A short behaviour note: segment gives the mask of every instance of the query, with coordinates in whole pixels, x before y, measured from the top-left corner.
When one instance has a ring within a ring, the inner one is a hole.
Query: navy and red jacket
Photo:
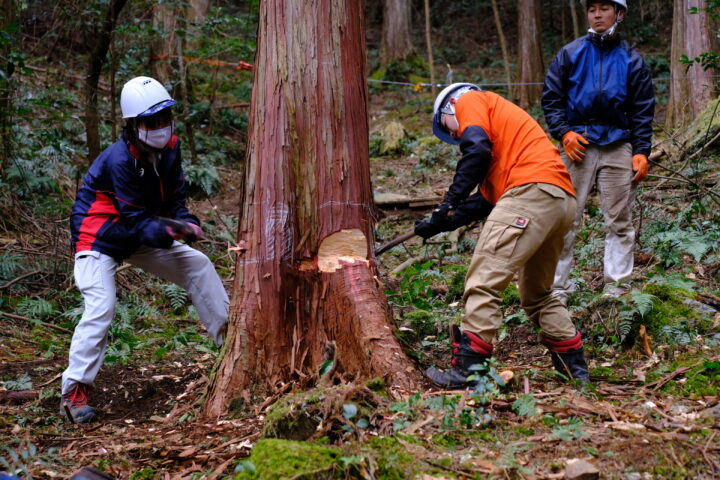
[[[199,224],[199,220],[189,212],[186,206],[186,182],[181,165],[180,142],[174,134],[167,146],[157,154],[155,165],[150,161],[143,159],[135,147],[122,138],[103,151],[92,164],[78,192],[70,217],[72,242],[75,253],[90,250],[108,255],[119,261],[131,255],[142,245],[159,248],[169,248],[174,240],[167,232],[164,226],[157,221],[158,216],[172,218]]]
[[[632,153],[649,155],[651,148],[652,126],[655,104],[653,84],[649,70],[641,56],[618,36],[603,41],[597,35],[588,34],[564,46],[557,55],[548,70],[545,80],[541,103],[550,132],[558,141],[570,130],[582,135],[590,142],[597,145],[606,145],[619,141],[629,141],[632,146]]]

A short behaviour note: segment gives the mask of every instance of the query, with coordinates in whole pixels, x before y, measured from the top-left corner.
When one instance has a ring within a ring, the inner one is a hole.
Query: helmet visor
[[[136,116],[139,117],[145,117],[153,115],[162,110],[170,107],[178,103],[173,99],[169,99],[160,102],[154,105],[148,109],[141,113]]]

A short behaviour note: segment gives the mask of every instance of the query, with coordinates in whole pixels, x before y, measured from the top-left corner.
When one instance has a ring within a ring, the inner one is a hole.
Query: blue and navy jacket
[[[642,57],[623,40],[618,37],[602,40],[590,33],[564,46],[556,56],[546,75],[542,97],[542,106],[550,132],[556,139],[561,140],[564,134],[572,130],[582,135],[593,144],[606,145],[619,141],[630,141],[634,154],[650,154],[655,101],[651,75]]]
[[[158,154],[155,165],[141,156],[135,147],[122,138],[103,151],[92,164],[84,178],[71,212],[71,233],[74,252],[92,250],[108,255],[119,261],[131,255],[142,245],[160,248],[169,248],[174,240],[156,219],[160,216],[192,222],[199,225],[199,220],[188,212],[186,205],[186,184],[181,164],[180,143],[177,137],[173,135],[167,147]]]

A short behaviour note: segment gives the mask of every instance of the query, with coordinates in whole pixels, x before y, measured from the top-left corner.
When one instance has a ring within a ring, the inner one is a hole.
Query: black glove
[[[202,230],[198,226],[189,222],[162,217],[158,217],[157,221],[163,225],[164,225],[167,232],[173,239],[180,241],[184,241],[187,243],[191,243],[203,237]]]
[[[439,233],[454,229],[451,227],[452,219],[450,215],[452,211],[450,204],[443,202],[433,211],[431,216],[429,219],[419,220],[415,222],[415,234],[425,239],[429,238]]]
[[[486,201],[480,192],[477,192],[460,203],[454,210],[451,220],[450,230],[454,230],[461,227],[469,224],[475,221],[484,221],[495,206]]]
[[[425,219],[421,220],[418,220],[415,222],[414,231],[416,235],[422,237],[423,239],[427,239],[444,231],[436,225],[432,223],[431,219]]]

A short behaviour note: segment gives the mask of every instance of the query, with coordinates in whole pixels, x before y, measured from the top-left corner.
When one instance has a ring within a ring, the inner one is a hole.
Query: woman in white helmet
[[[187,290],[209,335],[220,346],[230,301],[220,279],[208,257],[187,245],[203,236],[199,220],[186,208],[186,184],[181,164],[180,143],[175,135],[171,107],[177,103],[157,80],[147,77],[136,77],[126,83],[121,94],[121,110],[126,121],[121,138],[100,154],[84,177],[71,213],[71,230],[75,259],[74,275],[76,284],[83,296],[85,306],[82,318],[75,329],[70,348],[69,364],[62,377],[61,413],[79,424],[96,418],[97,412],[89,403],[89,391],[102,364],[107,342],[107,331],[114,314],[116,298],[115,273],[118,264],[123,261],[177,284]]]

